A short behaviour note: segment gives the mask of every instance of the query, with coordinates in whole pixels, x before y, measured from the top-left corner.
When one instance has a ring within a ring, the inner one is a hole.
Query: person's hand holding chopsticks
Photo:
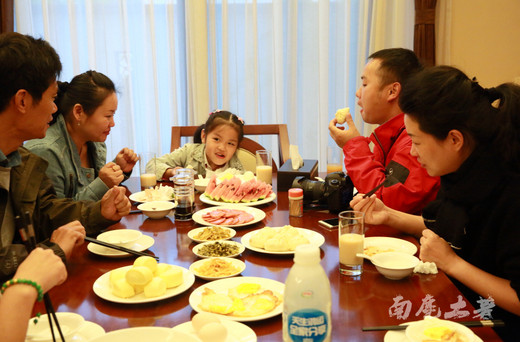
[[[62,260],[49,249],[35,248],[19,266],[13,278],[17,280],[16,283],[5,288],[0,304],[0,336],[2,336],[2,341],[23,341],[26,335],[29,319],[31,315],[34,304],[40,294],[37,289],[36,285],[41,287],[41,292],[44,293],[48,291],[53,287],[62,283],[66,280],[67,276],[66,268]],[[20,281],[30,281],[34,283],[34,286]]]
[[[365,213],[365,223],[370,224],[378,225],[385,224],[389,214],[387,208],[381,200],[377,198],[375,194],[366,198],[364,194],[359,194],[354,197],[350,203],[351,208],[357,211],[361,211]]]
[[[107,191],[101,200],[101,212],[102,216],[109,220],[118,221],[124,216],[130,214],[131,204],[125,194],[126,190],[124,187],[114,187]]]
[[[86,231],[82,224],[78,221],[73,221],[53,231],[50,241],[56,243],[63,250],[67,258],[69,258],[75,246],[78,246],[82,244],[86,235]]]
[[[18,268],[13,278],[24,279],[29,279],[41,286],[43,293],[45,293],[55,286],[63,283],[67,277],[67,272],[66,267],[61,258],[54,253],[52,249],[43,249],[38,247],[31,252]]]

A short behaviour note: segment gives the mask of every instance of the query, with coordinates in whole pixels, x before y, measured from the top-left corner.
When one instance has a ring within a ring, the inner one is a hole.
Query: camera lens
[[[314,201],[322,199],[325,191],[325,183],[323,182],[310,180],[302,176],[299,176],[294,179],[292,186],[294,188],[299,188],[303,189],[304,195],[304,201]]]

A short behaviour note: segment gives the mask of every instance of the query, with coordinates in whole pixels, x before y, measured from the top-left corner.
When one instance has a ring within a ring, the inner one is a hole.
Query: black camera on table
[[[311,180],[303,176],[297,177],[293,180],[292,187],[295,188],[299,188],[303,189],[303,199],[305,204],[313,203],[318,204],[325,205],[331,213],[338,213],[349,208],[349,203],[352,199],[354,186],[350,178],[342,172],[334,172],[327,175],[324,181],[319,181]]]

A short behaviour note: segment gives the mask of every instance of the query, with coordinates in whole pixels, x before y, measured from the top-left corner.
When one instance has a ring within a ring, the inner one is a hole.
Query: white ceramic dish
[[[29,321],[26,340],[34,342],[49,342],[53,341],[51,332],[48,321],[49,317],[47,314],[40,316],[37,324],[33,324],[33,317]],[[57,312],[56,315],[59,322],[61,331],[65,340],[70,340],[79,330],[85,322],[84,318],[80,315],[75,313],[61,312]],[[54,335],[59,337],[59,332],[54,325]]]
[[[238,247],[238,252],[234,254],[222,256],[223,257],[233,258],[239,255],[243,252],[244,252],[245,248],[241,243],[234,241],[226,241],[220,240],[222,241],[214,241],[204,242],[194,246],[192,250],[194,254],[201,258],[209,258],[209,256],[205,256],[201,254],[200,254],[199,250],[203,247],[208,245],[212,245],[216,243],[229,244],[234,245]]]
[[[257,337],[255,333],[251,328],[244,324],[239,322],[233,321],[226,319],[222,319],[221,322],[226,328],[228,332],[228,336],[225,342],[257,342]],[[185,341],[173,335],[177,332],[186,334],[200,341],[197,336],[191,322],[186,322],[172,328],[172,332],[170,335],[170,339],[167,341],[169,342]]]
[[[93,287],[94,293],[104,300],[118,303],[129,304],[148,303],[158,301],[175,296],[188,290],[193,284],[195,280],[195,276],[190,271],[185,268],[181,267],[183,270],[183,283],[177,287],[169,289],[167,289],[165,294],[161,296],[149,298],[145,297],[143,292],[130,298],[121,298],[113,295],[110,286],[109,275],[110,277],[110,271],[102,275],[94,282]],[[117,269],[128,270],[133,266],[125,266]]]
[[[373,256],[370,259],[380,273],[387,278],[393,280],[397,280],[402,279],[412,274],[414,268],[418,265],[420,260],[416,257],[412,255],[406,253],[400,252],[386,252],[384,253],[380,253]]]
[[[168,215],[175,206],[175,203],[170,201],[153,201],[149,202],[143,203],[136,207],[143,212],[147,216],[152,219],[160,219]]]
[[[271,193],[271,195],[261,200],[252,202],[244,202],[232,203],[221,201],[215,201],[207,197],[204,193],[200,195],[200,200],[204,203],[212,205],[222,205],[243,206],[256,206],[272,202],[276,197],[276,193]]]
[[[401,239],[389,237],[364,237],[364,247],[365,249],[372,246],[379,249],[383,252],[387,251],[398,252],[402,252],[407,253],[413,255],[417,252],[417,247],[412,243],[408,241]]]
[[[171,328],[159,327],[136,327],[130,328],[117,330],[109,332],[102,336],[93,339],[89,342],[128,342],[157,341],[166,341],[171,331]]]
[[[233,227],[240,227],[249,225],[254,224],[264,219],[266,215],[264,211],[257,208],[244,206],[239,207],[236,205],[223,205],[225,206],[212,207],[203,209],[198,211],[193,214],[192,218],[195,222],[205,226],[210,226],[215,224],[206,221],[201,217],[207,213],[221,208],[241,210],[249,213],[253,216],[253,220],[246,223],[233,225],[219,225],[222,226],[235,228]]]
[[[244,271],[247,265],[242,261],[238,259],[227,257],[220,257],[218,258],[208,258],[201,260],[196,261],[190,265],[189,270],[198,277],[202,279],[211,281],[221,279],[232,277],[238,275]],[[234,273],[228,275],[215,277],[207,276],[201,274],[196,271],[199,267],[203,266],[203,264],[212,260],[213,259],[222,259],[226,261],[231,263],[234,267],[238,268],[238,271]]]
[[[130,195],[129,198],[131,201],[141,203],[150,202],[150,201],[146,199],[146,196],[144,191],[139,191],[141,192],[137,192]],[[170,195],[171,196],[166,196],[166,195],[159,198],[155,198],[154,201],[162,200],[165,201],[172,201],[175,199]]]
[[[84,322],[74,335],[71,336],[70,341],[79,342],[87,342],[93,339],[101,336],[105,334],[105,330],[99,325],[95,323],[88,321],[84,321]],[[33,342],[35,341],[26,337],[25,342]]]
[[[426,316],[423,320],[409,323],[405,331],[406,337],[412,342],[421,342],[425,340],[436,340],[430,336],[425,335],[424,333],[427,329],[436,328],[440,328],[444,327],[456,332],[461,335],[467,338],[468,342],[474,342],[476,335],[469,328],[462,325],[458,323],[452,321],[444,320],[433,317]]]
[[[406,335],[406,331],[404,330],[392,330],[394,331],[389,331],[385,334],[384,338],[384,342],[411,342]],[[472,342],[483,342],[481,338],[476,335],[474,335]],[[404,323],[400,325],[415,323],[417,322],[410,322],[408,323]],[[416,321],[419,322],[421,321]]]
[[[247,248],[254,251],[262,253],[271,254],[283,254],[281,255],[290,254],[294,254],[294,251],[289,251],[277,252],[267,251],[264,249],[251,246],[250,241],[251,237],[259,231],[255,230],[245,234],[241,239],[241,243]],[[308,239],[310,244],[320,247],[325,241],[324,236],[317,232],[308,229],[300,228],[295,227],[298,231]]]
[[[195,238],[198,234],[205,230],[204,229],[212,227],[213,226],[207,226],[209,227],[205,227],[195,228],[189,231],[187,235],[192,241],[200,243],[210,241],[218,241],[216,240],[202,240]],[[228,238],[222,239],[220,240],[228,240],[232,238],[236,235],[236,231],[234,229],[227,227],[220,227],[225,230],[229,231],[230,235]]]
[[[264,288],[271,290],[278,293],[283,297],[283,294],[285,285],[281,282],[266,278],[256,277],[233,277],[210,282],[195,289],[191,294],[189,298],[189,305],[197,312],[205,312],[197,306],[201,303],[203,290],[207,287],[218,293],[227,294],[229,289],[237,286],[243,283],[258,283]],[[242,322],[263,320],[281,314],[283,310],[283,301],[271,311],[263,315],[251,317],[239,317],[215,314],[224,319]]]
[[[116,245],[128,248],[132,246],[141,238],[143,234],[139,230],[131,229],[118,229],[114,230],[107,231],[102,233],[97,236],[97,240]]]
[[[98,255],[117,258],[127,257],[131,255],[128,253],[106,247],[92,243],[87,244],[87,249],[91,252]],[[146,250],[154,245],[155,240],[151,237],[143,234],[133,245],[128,247],[129,248],[136,251],[142,251]]]
[[[196,190],[201,193],[203,193],[205,190],[210,180],[210,178],[196,178],[198,179],[194,179],[194,183],[195,189]]]

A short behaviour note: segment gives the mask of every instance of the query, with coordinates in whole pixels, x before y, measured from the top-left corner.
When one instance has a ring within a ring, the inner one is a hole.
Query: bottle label
[[[303,309],[294,312],[289,315],[287,320],[288,328],[287,330],[292,341],[299,342],[323,342],[327,336],[329,324],[326,313],[315,309]]]

